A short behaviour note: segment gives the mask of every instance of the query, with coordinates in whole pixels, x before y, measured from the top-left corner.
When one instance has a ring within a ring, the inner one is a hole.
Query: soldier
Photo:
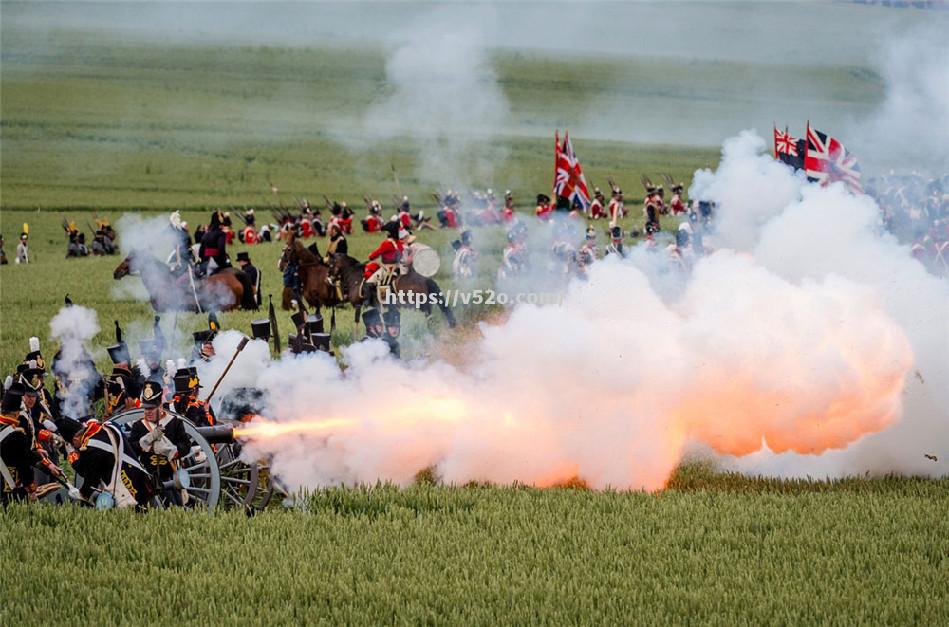
[[[545,194],[538,194],[536,198],[537,204],[535,208],[535,217],[542,221],[548,221],[550,218],[554,208],[551,204],[551,198]]]
[[[459,200],[452,190],[448,190],[443,199],[441,199],[442,207],[436,214],[440,224],[440,228],[458,228],[460,221],[458,215],[458,210]]]
[[[384,227],[387,237],[368,257],[370,262],[365,265],[363,297],[370,304],[379,285],[387,285],[398,268],[402,253],[402,244],[399,238],[399,222],[389,222]],[[380,262],[374,262],[375,258],[379,258]]]
[[[610,227],[612,228],[617,226],[620,219],[626,215],[626,210],[624,202],[624,197],[622,189],[617,186],[613,186],[611,198],[608,207],[608,212],[610,220]]]
[[[364,232],[372,233],[381,231],[385,221],[381,218],[381,205],[378,201],[372,200],[368,208],[369,213],[361,222]],[[329,228],[332,228],[334,225],[332,221]],[[339,226],[339,231],[342,232],[341,226]]]
[[[511,190],[507,190],[505,193],[505,201],[502,213],[502,221],[505,223],[510,223],[514,221],[515,217],[514,199]]]
[[[516,227],[510,230],[507,235],[508,241],[502,253],[502,262],[498,272],[499,279],[503,279],[520,274],[527,269],[529,265],[528,252],[524,242],[524,236],[522,230]]]
[[[256,244],[258,240],[258,236],[255,225],[256,220],[255,213],[253,208],[249,208],[240,215],[246,226],[238,233],[238,239],[245,244],[250,245]]]
[[[19,242],[17,246],[17,254],[15,260],[16,264],[29,264],[28,233],[25,231],[21,233]]]
[[[152,482],[148,473],[136,458],[130,444],[117,425],[90,420],[84,424],[69,417],[65,417],[56,422],[59,430],[67,444],[66,448],[69,461],[75,471],[83,480],[79,495],[89,501],[94,494],[107,495],[103,501],[120,508],[131,507],[145,508],[153,494]]]
[[[161,380],[152,379],[144,383],[140,399],[144,414],[141,419],[133,423],[129,435],[129,443],[143,467],[150,473],[157,492],[166,500],[181,505],[181,496],[175,489],[165,489],[162,484],[173,479],[177,466],[176,460],[190,452],[190,441],[185,431],[183,422],[175,416],[165,413],[162,407],[163,393]]]
[[[644,230],[648,237],[661,230],[659,219],[659,206],[652,200],[657,197],[654,193],[648,197],[643,209],[645,222],[644,225]]]
[[[362,320],[365,326],[366,332],[365,339],[382,339],[385,329],[381,314],[377,308],[372,307],[362,312]]]
[[[596,187],[594,190],[594,197],[589,208],[589,217],[594,220],[600,219],[607,216],[605,206],[605,198],[600,188]]]
[[[682,193],[684,188],[681,183],[677,183],[671,187],[672,195],[670,199],[670,208],[673,214],[676,215],[687,212],[687,208],[682,199]]]
[[[400,321],[400,311],[395,307],[390,307],[383,315],[386,333],[384,338],[389,346],[390,353],[398,359],[400,356],[400,347],[398,339],[400,335],[401,326]]]
[[[479,256],[478,252],[473,249],[470,230],[466,230],[462,231],[460,239],[452,243],[455,253],[452,265],[454,276],[458,279],[466,280],[472,278]]]
[[[620,226],[613,226],[610,230],[611,242],[607,247],[605,253],[607,255],[617,255],[622,258],[626,256],[626,253],[624,249],[622,230]]]
[[[332,224],[329,230],[329,242],[326,250],[325,261],[327,264],[335,253],[348,255],[348,245],[347,240],[342,230],[338,224]]]
[[[199,276],[206,276],[211,269],[210,264],[214,262],[214,270],[218,270],[231,266],[226,252],[227,238],[224,228],[224,217],[219,209],[212,214],[208,229],[201,238],[198,256],[199,260],[198,272]]]
[[[578,254],[578,264],[583,269],[590,265],[596,260],[598,252],[596,241],[596,233],[593,227],[588,227],[585,236],[585,240],[579,249]]]
[[[261,277],[260,271],[253,265],[247,251],[242,251],[238,253],[236,258],[240,267],[248,276],[252,285],[254,286],[255,294],[255,308],[259,308],[261,304],[261,291],[260,287]]]
[[[0,234],[0,265],[8,265],[8,260],[5,252],[4,245],[4,240],[2,234]]]
[[[411,231],[413,221],[411,213],[409,200],[407,196],[403,196],[400,204],[398,208],[398,219],[402,230]]]
[[[6,390],[0,403],[0,485],[0,500],[4,505],[10,501],[26,499],[35,500],[37,488],[33,468],[37,467],[49,474],[61,479],[65,478],[63,471],[49,460],[37,444],[36,433],[32,420],[22,409],[24,390],[22,383],[15,382]]]
[[[174,393],[170,407],[174,412],[188,419],[197,426],[213,426],[216,421],[212,408],[197,397],[198,391],[201,387],[195,367],[179,368],[174,377]]]

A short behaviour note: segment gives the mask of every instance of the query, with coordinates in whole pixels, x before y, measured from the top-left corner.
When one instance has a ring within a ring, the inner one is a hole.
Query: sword
[[[188,272],[190,284],[192,290],[198,313],[203,313],[196,291],[196,287],[194,279],[193,270],[192,266],[189,263],[188,268]]]

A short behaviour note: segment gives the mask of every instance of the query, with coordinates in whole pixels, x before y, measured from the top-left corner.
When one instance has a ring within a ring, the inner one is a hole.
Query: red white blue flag
[[[591,203],[589,191],[581,165],[569,139],[568,132],[565,136],[562,146],[559,142],[559,133],[555,133],[556,143],[555,148],[556,170],[555,175],[554,194],[559,197],[563,197],[569,199],[571,206],[575,203],[579,204],[585,212]]]

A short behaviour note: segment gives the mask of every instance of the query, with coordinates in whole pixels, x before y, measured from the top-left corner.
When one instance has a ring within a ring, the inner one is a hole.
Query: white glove
[[[56,424],[52,421],[48,419],[44,419],[43,424],[44,428],[54,433],[58,430]]]
[[[163,431],[159,428],[155,428],[141,437],[139,443],[142,449],[147,449],[154,443],[162,439],[163,435]]]
[[[80,491],[76,486],[71,486],[68,490],[68,495],[70,499],[77,500],[82,500],[82,496]]]
[[[178,450],[176,446],[166,439],[162,439],[155,443],[153,449],[155,453],[163,456],[170,460],[174,460],[178,455]]]

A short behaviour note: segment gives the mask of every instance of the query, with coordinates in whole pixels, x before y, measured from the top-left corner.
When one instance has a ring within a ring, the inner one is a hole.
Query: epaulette
[[[86,427],[81,437],[79,449],[81,450],[85,448],[91,438],[95,435],[100,432],[103,427],[102,423],[91,419],[86,425]]]

